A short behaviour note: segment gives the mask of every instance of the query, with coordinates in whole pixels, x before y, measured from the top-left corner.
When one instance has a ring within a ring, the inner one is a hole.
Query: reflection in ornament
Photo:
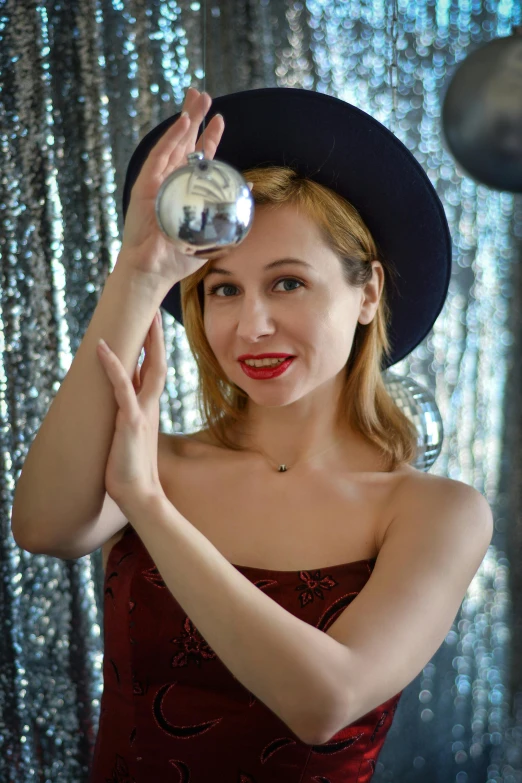
[[[202,152],[194,152],[187,155],[188,165],[173,172],[162,184],[156,200],[156,215],[161,230],[184,255],[211,258],[222,256],[245,239],[253,223],[254,211],[254,202],[248,185],[238,171],[228,164],[221,161],[205,159]]]

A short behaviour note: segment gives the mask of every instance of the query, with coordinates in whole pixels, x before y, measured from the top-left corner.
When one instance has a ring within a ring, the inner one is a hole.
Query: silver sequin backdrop
[[[97,730],[102,682],[103,578],[99,552],[71,562],[19,550],[11,535],[10,518],[14,488],[28,449],[72,361],[117,256],[122,229],[121,191],[128,158],[141,136],[179,108],[190,83],[202,90],[202,6],[185,0],[0,0],[0,297],[1,512],[0,561],[0,782],[85,782]],[[382,0],[231,0],[208,3],[207,89],[212,96],[255,87],[294,86],[330,93],[361,107],[393,130],[423,165],[443,201],[454,241],[454,267],[448,300],[429,337],[393,371],[411,377],[433,390],[446,430],[442,452],[431,471],[472,484],[488,498],[495,515],[495,537],[441,648],[405,692],[374,775],[374,781],[438,783],[520,783],[522,779],[522,562],[521,267],[522,210],[513,195],[491,191],[465,177],[441,143],[441,94],[457,64],[478,44],[509,33],[521,20],[520,5],[507,0],[402,0],[397,5],[397,108],[393,118],[390,82],[392,7]],[[162,430],[192,431],[199,425],[194,409],[195,367],[182,329],[166,314],[165,334],[170,366],[162,403]]]

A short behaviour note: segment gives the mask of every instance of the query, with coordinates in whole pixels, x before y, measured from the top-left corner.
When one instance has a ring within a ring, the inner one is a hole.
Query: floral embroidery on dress
[[[358,591],[353,591],[339,597],[325,608],[316,625],[318,629],[326,632],[337,618],[359,593]]]
[[[201,723],[192,723],[175,725],[167,719],[164,709],[164,702],[168,694],[178,683],[168,682],[159,688],[154,698],[152,706],[152,712],[156,723],[158,727],[171,737],[186,739],[197,737],[202,735],[219,725],[223,719],[223,715],[217,718],[206,720]]]
[[[136,783],[135,778],[130,775],[126,760],[118,754],[116,754],[116,760],[112,772],[112,778],[105,778],[105,783]]]
[[[379,730],[382,726],[386,724],[387,719],[388,715],[388,711],[384,711],[381,715],[375,727],[370,739],[370,742],[373,742]]]
[[[303,608],[314,600],[314,595],[324,601],[324,596],[322,590],[330,590],[339,584],[335,579],[328,575],[321,577],[321,571],[317,570],[312,572],[306,571],[299,572],[299,577],[306,584],[298,584],[295,591],[302,591],[299,597],[301,607]]]
[[[317,744],[304,743],[280,718],[249,690],[238,692],[238,682],[224,665],[204,663],[218,658],[168,588],[141,541],[131,528],[126,539],[111,557],[105,584],[105,671],[108,675],[102,700],[100,724],[94,763],[89,783],[155,783],[221,779],[236,783],[288,783],[289,772],[303,783],[369,782],[401,693],[354,724],[347,726],[328,742]],[[371,562],[358,561],[341,567],[285,572],[284,580],[278,571],[245,568],[246,577],[290,613],[325,633],[362,589],[371,573]],[[212,694],[207,708],[206,693]]]
[[[270,587],[274,587],[278,585],[278,581],[272,578],[261,578],[263,579],[254,580],[252,582],[258,589],[263,590]]]
[[[166,585],[161,575],[156,566],[146,569],[142,572],[144,577],[155,586],[161,588],[166,588]]]
[[[146,687],[144,689],[142,682],[137,679],[136,673],[132,670],[132,679],[133,693],[136,695],[145,695],[148,691],[149,686],[147,681]]]
[[[190,781],[190,770],[187,764],[180,760],[176,759],[169,759],[169,762],[179,774],[179,779],[180,783],[183,781]]]
[[[183,648],[182,650],[174,655],[171,662],[172,667],[186,666],[190,660],[194,660],[199,667],[201,664],[201,659],[211,660],[216,658],[216,654],[210,647],[193,624],[187,615],[183,625],[184,631],[181,635],[170,640]]]
[[[334,754],[336,754],[351,748],[355,744],[365,735],[364,731],[360,731],[349,737],[330,741],[330,742],[318,745],[311,745],[311,752],[320,755],[328,756]]]
[[[296,739],[289,737],[277,737],[268,743],[262,750],[260,756],[260,761],[264,764],[276,753],[282,749],[296,744]]]

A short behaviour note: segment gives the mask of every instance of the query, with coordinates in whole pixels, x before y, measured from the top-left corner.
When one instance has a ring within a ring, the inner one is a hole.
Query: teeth
[[[255,367],[276,366],[282,363],[286,359],[268,359],[256,360],[248,359],[244,360],[247,365]]]

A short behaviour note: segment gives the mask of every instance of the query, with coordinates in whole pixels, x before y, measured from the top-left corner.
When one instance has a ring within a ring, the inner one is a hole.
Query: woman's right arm
[[[99,338],[103,337],[118,357],[132,380],[147,333],[165,295],[174,283],[136,270],[119,257],[112,272],[108,277],[90,323],[68,371],[54,399],[28,452],[16,487],[12,512],[12,532],[17,544],[30,551],[65,550],[82,540],[99,517],[106,497],[104,476],[114,431],[117,407],[113,389],[98,358],[96,348]]]
[[[123,526],[118,507],[105,493],[105,471],[114,433],[117,409],[114,391],[97,354],[98,339],[103,337],[117,356],[132,380],[142,348],[156,312],[171,287],[205,264],[205,258],[183,255],[160,230],[154,209],[160,185],[173,171],[186,164],[188,153],[205,148],[207,158],[213,158],[224,129],[224,119],[215,114],[197,141],[198,129],[212,102],[210,96],[190,87],[184,102],[184,113],[162,135],[148,154],[133,185],[125,221],[121,250],[113,271],[109,276],[82,342],[29,450],[15,490],[11,525],[14,538],[21,547],[30,551],[66,553],[72,558],[101,546],[101,542]],[[100,523],[106,530],[97,530]]]

